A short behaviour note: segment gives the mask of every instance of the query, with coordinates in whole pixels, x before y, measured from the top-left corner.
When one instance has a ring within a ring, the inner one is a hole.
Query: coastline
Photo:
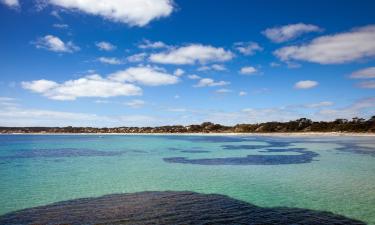
[[[291,137],[300,137],[311,136],[318,137],[316,136],[338,137],[342,136],[347,137],[375,137],[375,133],[356,133],[350,132],[346,133],[340,132],[286,132],[264,133],[49,133],[45,132],[45,133],[40,132],[38,133],[0,133],[0,135],[93,135],[108,136],[113,135],[136,136],[163,136],[161,135],[170,136],[267,136],[286,137],[284,136]]]

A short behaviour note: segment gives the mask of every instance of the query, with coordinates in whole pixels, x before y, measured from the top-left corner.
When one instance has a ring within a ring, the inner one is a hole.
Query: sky
[[[319,121],[358,117],[368,118],[375,114],[375,1],[324,0],[253,0],[216,1],[206,0],[0,0],[0,126],[88,126],[99,127],[180,125],[197,124],[207,121],[228,125],[274,121],[287,121],[304,117]]]

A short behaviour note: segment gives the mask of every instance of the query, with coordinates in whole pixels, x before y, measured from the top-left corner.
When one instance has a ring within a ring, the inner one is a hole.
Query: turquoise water
[[[146,191],[184,190],[205,193],[216,193],[225,195],[264,207],[285,206],[328,211],[364,221],[375,225],[375,139],[371,137],[262,137],[246,136],[240,137],[218,136],[133,136],[107,135],[103,136],[93,135],[0,135],[0,215],[17,210],[51,203],[59,201],[87,197],[94,197],[112,193],[124,193]]]

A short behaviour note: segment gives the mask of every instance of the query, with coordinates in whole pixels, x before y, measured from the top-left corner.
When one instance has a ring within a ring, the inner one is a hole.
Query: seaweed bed
[[[335,224],[337,225],[364,224],[366,223],[328,212],[297,208],[278,207],[270,208],[261,207],[254,205],[222,195],[212,194],[202,194],[191,192],[179,192],[168,191],[164,192],[143,192],[128,194],[115,194],[92,198],[85,198],[60,202],[48,205],[17,211],[0,216],[0,224],[103,224],[308,224]]]

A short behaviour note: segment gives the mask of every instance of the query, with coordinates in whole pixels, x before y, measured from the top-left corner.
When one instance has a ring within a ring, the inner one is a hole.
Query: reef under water
[[[0,156],[0,159],[10,159],[31,158],[50,158],[73,157],[79,157],[102,156],[120,156],[126,153],[126,151],[104,151],[91,149],[77,148],[62,148],[60,149],[38,149],[24,150],[20,150],[14,151],[16,152],[11,155],[4,156]]]
[[[315,225],[324,224],[347,225],[362,225],[366,223],[328,212],[297,208],[278,207],[270,208],[261,207],[228,197],[224,195],[212,194],[203,194],[192,192],[182,192],[166,191],[164,192],[142,192],[127,194],[113,194],[100,197],[90,198],[84,198],[60,202],[48,205],[26,209],[6,214],[0,217],[0,224],[15,224],[19,225],[30,224],[83,224],[87,225],[94,224],[209,224],[276,224],[280,225],[287,224],[296,224]]]
[[[319,154],[315,152],[306,150],[303,148],[288,148],[284,149],[266,149],[259,152],[275,153],[290,152],[300,153],[295,155],[249,155],[242,157],[234,157],[212,158],[198,158],[190,159],[186,157],[175,157],[163,158],[164,161],[170,163],[194,164],[205,165],[271,165],[294,164],[309,163],[313,161],[315,157],[319,156]],[[257,146],[253,146],[256,148],[252,148],[252,145],[245,146],[241,145],[237,149],[237,146],[230,147],[229,145],[226,145],[225,148],[238,150],[239,149],[257,149]]]

